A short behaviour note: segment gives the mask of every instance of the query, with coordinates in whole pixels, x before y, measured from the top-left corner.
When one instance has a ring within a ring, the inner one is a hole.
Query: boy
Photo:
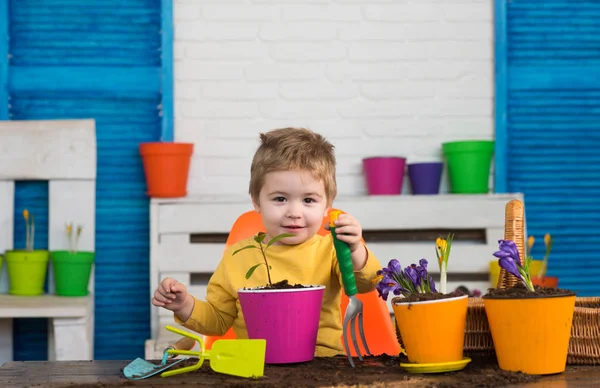
[[[317,338],[316,356],[331,356],[345,353],[341,342],[342,330],[341,300],[342,286],[341,277],[331,235],[321,236],[317,234],[337,193],[335,174],[335,158],[332,145],[322,136],[303,128],[283,128],[261,134],[261,143],[252,160],[249,191],[255,210],[260,214],[266,230],[265,244],[275,236],[284,233],[294,234],[270,246],[268,253],[273,281],[286,279],[291,283],[326,285]],[[241,251],[235,257],[231,256],[238,248],[255,243],[252,238],[234,244],[226,250],[220,263],[208,284],[206,301],[201,301],[188,294],[185,286],[173,279],[165,278],[154,293],[152,304],[173,311],[176,322],[187,328],[206,335],[223,335],[232,325],[237,338],[248,338],[237,294],[238,288],[263,286],[268,282],[266,272],[257,269],[250,279],[245,279],[245,273],[252,266],[263,261],[259,251],[254,249]],[[358,221],[349,214],[341,214],[337,222],[336,229],[339,240],[349,243],[358,291],[364,293],[375,289],[372,280],[381,266],[377,259],[362,242],[362,229]]]

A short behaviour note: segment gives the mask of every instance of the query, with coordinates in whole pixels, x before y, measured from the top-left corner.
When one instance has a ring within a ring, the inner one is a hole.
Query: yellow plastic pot
[[[468,300],[468,296],[464,295],[459,297],[420,302],[404,303],[396,303],[392,306],[394,311],[396,323],[401,336],[408,359],[412,363],[440,363],[460,361],[463,357],[463,351]]]
[[[503,370],[531,374],[551,374],[564,372],[566,366],[572,321],[575,304],[575,294],[564,296],[547,296],[505,299],[486,296],[483,299],[499,367]]]

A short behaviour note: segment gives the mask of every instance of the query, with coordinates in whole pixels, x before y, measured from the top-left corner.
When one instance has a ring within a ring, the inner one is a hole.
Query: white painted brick
[[[311,61],[326,62],[343,60],[346,56],[346,47],[342,42],[336,41],[330,42],[288,42],[274,43],[270,45],[270,49],[271,57],[277,61],[285,61],[304,62]]]
[[[216,102],[209,100],[198,100],[193,102],[183,101],[181,103],[177,102],[180,107],[182,117],[199,118],[207,117],[208,118],[216,118],[221,117],[226,118],[230,117],[245,118],[250,118],[255,117],[258,113],[258,104],[255,102],[228,102],[226,103]]]
[[[364,12],[366,20],[385,21],[407,21],[411,22],[430,21],[438,21],[442,20],[443,14],[443,8],[438,4],[424,4],[420,0],[418,3],[414,3],[375,5],[366,5]]]
[[[247,159],[249,164],[258,144],[257,140],[251,139],[213,139],[207,144],[202,143],[203,138],[195,139],[198,141],[198,145],[194,150],[194,159],[202,160],[205,165],[207,158],[239,158],[243,157]],[[248,170],[250,166],[248,163]]]
[[[260,26],[259,37],[266,41],[329,41],[337,38],[337,26],[329,23],[268,23]]]
[[[176,101],[191,100],[195,100],[199,95],[204,85],[191,81],[187,81],[175,80],[174,85],[174,95]]]
[[[482,22],[464,23],[458,22],[450,23],[446,22],[438,23],[428,22],[430,23],[416,23],[404,25],[404,29],[403,38],[418,41],[436,40],[451,41],[457,40],[461,41],[490,41],[494,35],[490,23]]]
[[[199,19],[201,11],[200,7],[196,4],[184,3],[178,2],[178,0],[174,0],[179,3],[175,5],[173,12],[173,18],[177,21],[192,20]]]
[[[175,24],[174,35],[176,40],[189,41],[204,40],[227,41],[233,40],[246,41],[252,41],[256,39],[258,32],[258,25],[246,23],[222,22],[207,22],[198,20],[196,21],[180,21]]]
[[[407,77],[403,72],[403,64],[385,63],[368,64],[354,63],[333,63],[328,65],[326,71],[327,77],[335,82],[350,81],[379,81],[404,79]]]
[[[204,176],[209,177],[244,177],[249,175],[249,173],[252,157],[241,158],[237,157],[227,158],[216,158],[212,157],[210,158],[203,158],[202,161],[204,169]]]
[[[259,3],[257,4],[264,3],[285,4],[294,4],[315,3],[328,3],[331,1],[329,0],[251,0],[255,3]]]
[[[357,42],[349,46],[349,59],[353,61],[369,61],[373,62],[409,60],[418,59],[441,59],[462,60],[466,58],[481,60],[491,60],[493,56],[493,49],[489,42],[481,41],[451,41],[443,42],[439,41],[401,42],[395,42],[393,45],[388,42],[380,42],[376,41],[367,43]]]
[[[176,41],[173,45],[173,52],[174,60],[177,61],[182,60],[185,56],[185,44]]]
[[[174,69],[175,79],[178,80],[189,80],[193,81],[198,80],[208,81],[229,80],[238,80],[242,79],[243,73],[243,65],[241,64],[224,63],[201,61],[187,59],[184,61],[175,63]]]
[[[327,22],[344,21],[359,21],[363,19],[363,15],[360,6],[353,5],[349,6],[345,5],[337,5],[330,4],[326,5],[306,5],[296,6],[294,5],[283,8],[283,19],[291,21],[323,21]]]
[[[401,42],[405,40],[404,25],[399,23],[366,23],[368,24],[348,25],[340,28],[340,39],[347,41],[381,41],[381,40],[390,42],[399,41]]]
[[[471,118],[454,117],[432,118],[417,117],[405,119],[383,119],[355,120],[367,136],[372,137],[390,138],[399,137],[403,137],[409,134],[413,134],[417,133],[415,128],[419,128],[418,134],[425,139],[430,139],[441,134],[450,134],[459,133],[464,135],[473,136],[481,133],[488,137],[492,135],[493,131],[493,122],[486,117]]]
[[[255,63],[245,67],[245,76],[248,81],[282,81],[289,80],[293,81],[304,80],[314,80],[323,78],[323,74],[325,73],[325,65],[317,64],[299,64],[281,63],[277,64],[269,63]]]
[[[366,83],[361,86],[361,94],[368,99],[377,100],[381,100],[403,98],[415,98],[434,97],[436,88],[434,82],[428,81],[415,81],[403,80],[405,81],[391,82],[386,82]]]
[[[493,69],[489,61],[460,62],[439,60],[434,60],[430,61],[418,61],[404,62],[402,70],[408,79],[424,79],[435,80],[456,79],[467,75],[474,76],[478,76],[491,77]]]
[[[492,98],[493,94],[493,80],[481,77],[473,77],[471,78],[461,78],[457,80],[440,81],[422,80],[410,80],[397,82],[377,83],[366,83],[361,88],[362,95],[370,99],[380,100],[400,98],[447,97],[477,97]]]
[[[209,118],[195,119],[190,118],[183,120],[179,126],[181,132],[186,133],[188,137],[186,141],[209,141],[216,138],[226,139],[231,138],[238,138],[251,139],[257,142],[259,133],[268,131],[268,130],[290,126],[290,120],[286,119],[269,119],[258,117],[253,119],[241,118],[225,118],[213,119]],[[308,119],[308,120],[295,122],[294,125],[299,126],[309,126],[315,122],[320,124],[319,120]]]
[[[184,44],[186,57],[192,59],[217,60],[242,60],[257,59],[266,57],[268,53],[268,46],[255,41],[233,42],[227,41],[225,42],[187,42]]]
[[[345,103],[341,103],[339,111],[342,117],[349,118],[407,117],[416,116],[429,116],[433,117],[440,116],[491,116],[492,104],[488,99],[476,99],[462,100],[450,99],[442,100],[431,98],[429,99],[414,99],[371,101],[353,101]]]
[[[288,83],[280,85],[280,91],[282,99],[291,100],[309,99],[312,100],[346,100],[354,98],[358,95],[358,85],[354,83],[321,83],[323,82],[309,83],[304,82],[302,83]]]
[[[335,104],[325,104],[321,102],[301,101],[296,102],[279,100],[280,101],[269,101],[260,103],[260,110],[262,117],[274,119],[288,119],[290,123],[289,126],[297,126],[293,123],[299,119],[305,119],[312,118],[323,119],[335,116],[337,115],[337,109]]]
[[[364,41],[368,40],[385,41],[406,41],[407,39],[413,41],[429,41],[433,40],[450,41],[458,40],[461,41],[486,41],[492,39],[492,29],[490,23],[479,23],[441,22],[416,23],[404,23],[400,24],[392,23],[369,23],[358,26],[349,26],[341,28],[340,33],[341,39],[347,41]]]
[[[247,193],[248,189],[249,173],[247,178],[237,177],[214,177],[206,178],[198,174],[193,163],[190,167],[190,177],[188,183],[188,193],[192,193],[200,195],[239,195],[242,193]],[[248,210],[252,209],[252,205],[249,195],[248,198]]]
[[[267,5],[245,4],[243,5],[207,5],[202,7],[202,15],[206,20],[213,21],[268,21],[280,19],[279,18],[281,11],[278,6]]]
[[[200,95],[203,99],[208,100],[255,100],[276,99],[278,95],[278,88],[276,84],[256,83],[252,83],[248,84],[239,82],[221,82],[219,83],[208,83],[203,85]]]
[[[174,0],[174,7],[176,8],[183,4],[189,4],[198,6],[206,4],[238,3],[245,3],[248,1],[246,0]]]
[[[491,21],[493,14],[493,1],[488,0],[478,1],[451,1],[447,0],[436,2],[428,2],[421,0],[415,2],[400,4],[395,4],[369,5],[365,7],[364,13],[366,20],[385,21],[402,21],[413,22],[450,20],[455,21]]]

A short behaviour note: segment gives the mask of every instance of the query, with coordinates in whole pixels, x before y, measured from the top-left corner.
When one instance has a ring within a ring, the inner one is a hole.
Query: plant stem
[[[30,244],[30,251],[33,251],[34,244],[35,228],[35,224],[34,219],[32,214],[31,231],[30,239],[31,237]]]
[[[440,291],[442,294],[446,294],[447,284],[447,263],[442,262],[442,266],[440,273]]]
[[[30,239],[30,229],[29,222],[30,221],[26,220],[26,247],[25,247],[27,251],[29,251]]]
[[[264,248],[263,250],[263,245],[264,244],[260,243],[260,247],[261,251],[266,267],[268,278],[269,285],[272,286],[272,284],[269,267],[266,257],[266,254]]]

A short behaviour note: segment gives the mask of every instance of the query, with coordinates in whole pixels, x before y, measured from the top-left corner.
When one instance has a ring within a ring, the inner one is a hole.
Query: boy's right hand
[[[186,321],[192,311],[194,302],[190,295],[187,292],[187,287],[176,280],[171,278],[165,278],[159,285],[155,291],[152,300],[152,305],[159,307],[163,307],[175,313],[184,321]]]

